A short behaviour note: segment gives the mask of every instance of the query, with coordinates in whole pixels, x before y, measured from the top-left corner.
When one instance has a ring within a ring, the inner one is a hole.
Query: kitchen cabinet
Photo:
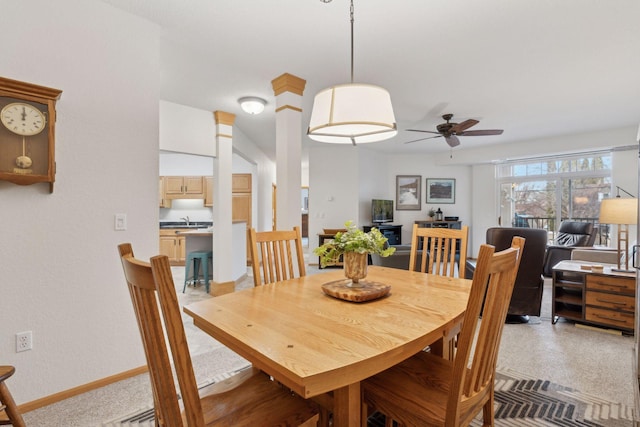
[[[164,176],[163,180],[164,198],[171,200],[172,199],[204,199],[204,180],[202,176]]]
[[[177,234],[179,232],[185,229],[160,229],[159,244],[160,254],[168,257],[171,265],[184,265],[186,258],[186,246],[185,237]]]
[[[166,198],[165,196],[164,187],[164,181],[163,177],[159,177],[159,207],[162,208],[171,208],[171,200]]]
[[[213,177],[211,176],[205,176],[204,179],[204,206],[207,207],[212,207],[213,205]]]
[[[232,179],[232,193],[251,193],[252,189],[252,174],[241,173],[243,174],[233,174]]]

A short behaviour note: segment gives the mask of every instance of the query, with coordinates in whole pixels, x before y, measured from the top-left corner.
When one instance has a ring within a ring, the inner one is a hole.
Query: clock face
[[[7,129],[16,134],[24,136],[30,136],[37,135],[45,129],[46,121],[44,114],[38,108],[26,103],[17,102],[11,103],[5,106],[0,113],[0,120]]]

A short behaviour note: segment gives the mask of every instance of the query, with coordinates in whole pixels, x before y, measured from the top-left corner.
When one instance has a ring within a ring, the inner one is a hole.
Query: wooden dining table
[[[360,393],[360,382],[365,379],[395,365],[428,346],[434,345],[451,336],[452,331],[462,321],[471,285],[469,280],[369,265],[366,281],[390,285],[390,291],[386,296],[365,302],[353,302],[326,295],[321,288],[323,284],[345,278],[343,270],[333,270],[290,280],[243,290],[190,304],[184,307],[184,311],[193,318],[196,326],[304,398],[313,398],[321,402],[330,401],[334,427],[359,427],[361,418]]]

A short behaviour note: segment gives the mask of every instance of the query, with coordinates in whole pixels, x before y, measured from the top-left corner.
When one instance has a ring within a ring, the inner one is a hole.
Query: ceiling
[[[481,122],[469,130],[504,129],[502,136],[465,136],[454,150],[638,125],[640,121],[640,0],[354,0],[354,81],[380,85],[390,92],[399,131],[394,139],[367,145],[369,149],[401,154],[446,152],[450,149],[442,137],[408,144],[404,143],[428,135],[407,131],[407,127],[434,131],[444,113],[454,113],[454,123],[473,118]],[[211,0],[102,0],[157,24],[161,27],[162,100],[211,111],[220,110],[236,114],[236,126],[262,148],[269,157],[275,158],[275,99],[270,81],[286,72],[307,80],[303,101],[303,148],[317,143],[305,137],[314,95],[323,88],[350,81],[350,37],[349,0]],[[237,99],[246,96],[258,96],[268,100],[265,113],[252,117],[240,110]]]

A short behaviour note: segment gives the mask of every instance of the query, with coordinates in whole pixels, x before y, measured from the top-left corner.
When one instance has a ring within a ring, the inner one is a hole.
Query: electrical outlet
[[[32,348],[32,331],[21,332],[16,334],[16,352],[21,352],[33,349]]]

